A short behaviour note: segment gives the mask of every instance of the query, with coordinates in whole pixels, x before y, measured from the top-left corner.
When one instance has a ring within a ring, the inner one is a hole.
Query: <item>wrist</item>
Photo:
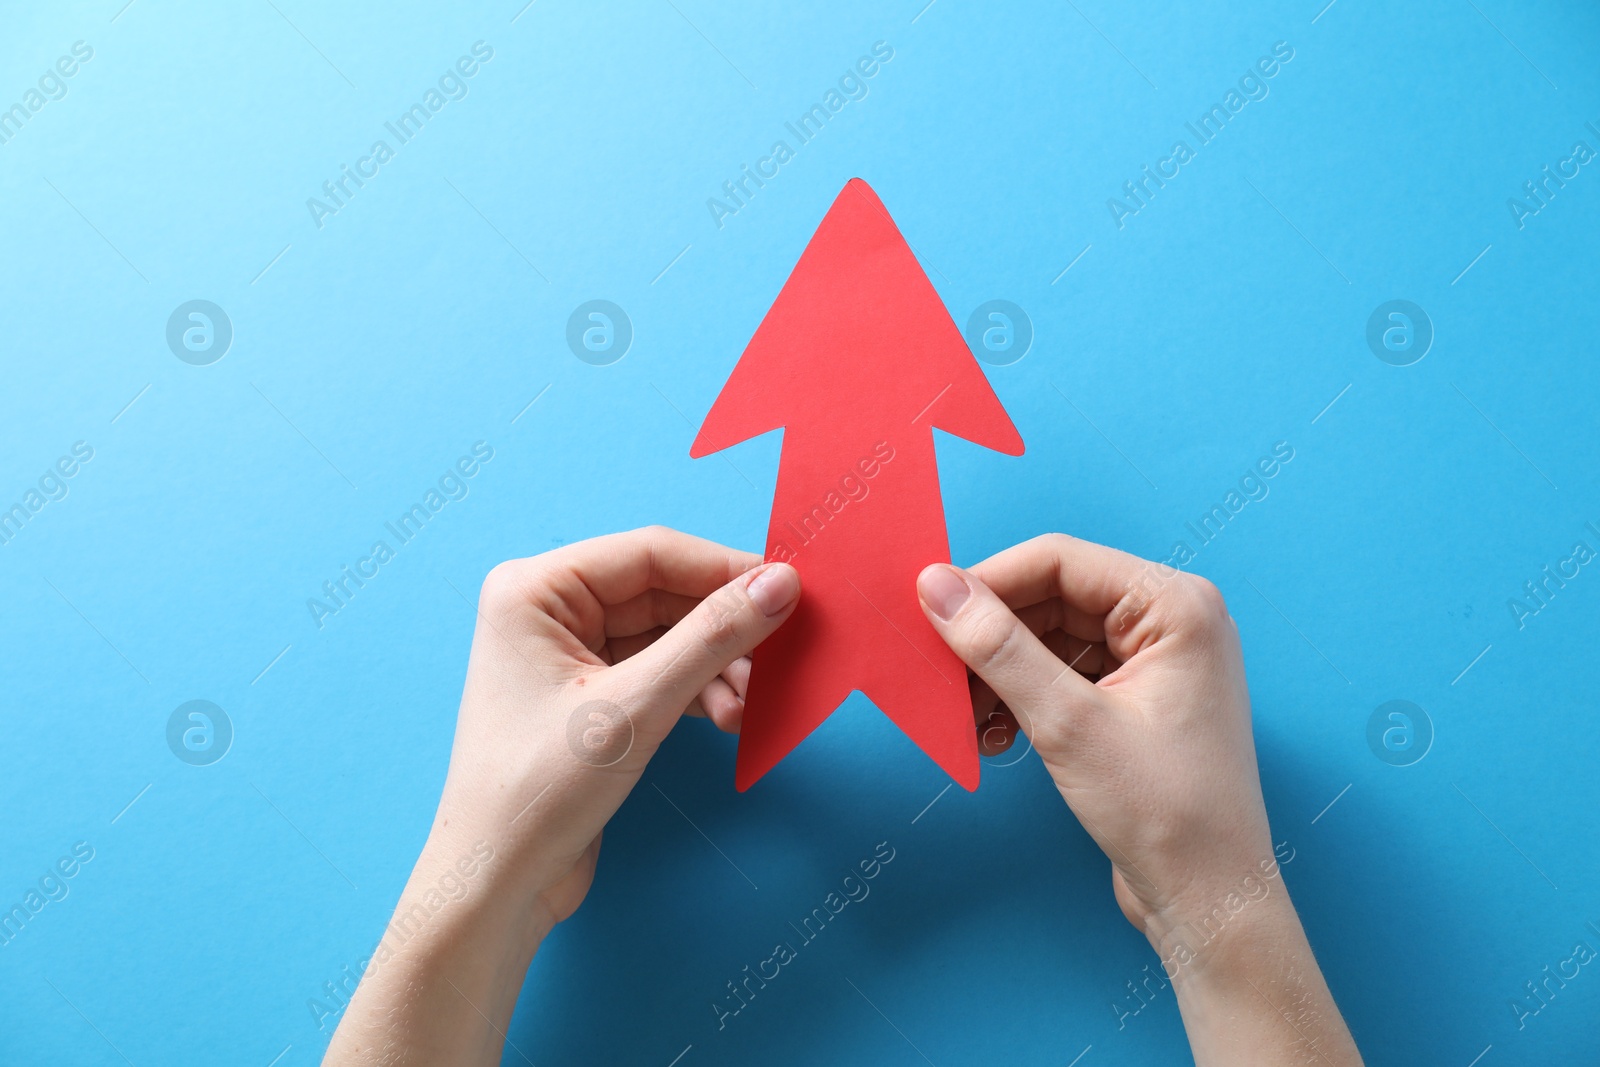
[[[436,828],[422,852],[370,959],[362,962],[362,979],[329,1050],[328,1063],[368,1063],[371,1048],[407,1046],[427,1054],[425,1062],[498,1063],[503,1037],[530,962],[547,928],[539,926],[530,909],[516,907],[520,899],[501,890],[505,861],[485,840],[439,835]],[[428,1005],[427,1012],[413,1012],[417,1005]]]
[[[437,981],[444,974],[464,990],[489,988],[509,977],[513,988],[520,988],[521,980],[549,927],[537,921],[538,908],[528,908],[526,895],[506,889],[509,863],[485,838],[453,834],[442,838],[435,829],[423,849],[369,960],[363,966],[363,984],[404,987]]]
[[[1295,858],[1286,843],[1257,860],[1241,859],[1233,863],[1208,865],[1211,870],[1178,879],[1163,879],[1183,886],[1179,894],[1147,912],[1141,927],[1171,978],[1185,971],[1196,974],[1217,961],[1226,960],[1236,945],[1243,951],[1251,942],[1286,928],[1299,929],[1299,921],[1282,878],[1281,865]]]
[[[557,921],[545,902],[545,894],[569,871],[582,848],[572,852],[560,831],[565,828],[555,817],[553,801],[561,795],[560,782],[551,778],[540,790],[528,785],[495,786],[499,779],[491,778],[488,784],[476,781],[460,789],[448,781],[428,837],[408,885],[427,890],[429,877],[446,880],[446,890],[452,887],[451,871],[467,885],[464,900],[470,912],[528,919],[518,928],[525,939],[531,938],[535,948]]]
[[[1187,912],[1182,918],[1166,917],[1158,930],[1148,930],[1149,940],[1159,956],[1165,973],[1176,988],[1226,986],[1240,974],[1249,973],[1261,955],[1284,943],[1305,940],[1299,918],[1281,881],[1255,897],[1231,892],[1222,894],[1208,907]]]
[[[1198,1067],[1260,1063],[1321,1062],[1334,1067],[1359,1067],[1362,1061],[1323,978],[1296,912],[1281,884],[1269,896],[1240,910],[1223,927],[1184,927],[1168,936],[1169,951],[1163,957]],[[1210,939],[1202,942],[1195,931],[1211,929]]]

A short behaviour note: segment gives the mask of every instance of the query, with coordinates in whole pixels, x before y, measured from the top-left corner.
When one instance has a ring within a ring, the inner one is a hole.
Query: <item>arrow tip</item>
[[[847,181],[844,191],[853,190],[870,197],[881,205],[881,202],[872,188],[865,180],[859,177],[853,177]]]

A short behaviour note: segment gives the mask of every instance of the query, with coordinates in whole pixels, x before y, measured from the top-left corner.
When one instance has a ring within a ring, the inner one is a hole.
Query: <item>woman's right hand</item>
[[[985,754],[1006,748],[1020,727],[1036,748],[1066,802],[1111,861],[1115,897],[1129,921],[1144,932],[1173,982],[1199,1064],[1301,1062],[1284,1057],[1315,1055],[1332,1064],[1359,1064],[1359,1055],[1327,990],[1278,873],[1253,747],[1249,699],[1237,630],[1216,587],[1202,578],[1064,535],[1046,535],[1004,551],[965,572],[942,563],[926,568],[919,577],[919,593],[929,621],[974,674],[974,710]]]

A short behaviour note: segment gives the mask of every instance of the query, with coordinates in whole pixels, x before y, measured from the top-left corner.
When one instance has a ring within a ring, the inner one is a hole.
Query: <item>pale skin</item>
[[[729,733],[740,727],[751,651],[789,617],[802,591],[794,568],[669,530],[654,528],[596,539],[497,567],[485,582],[447,779],[433,827],[380,948],[338,1026],[324,1065],[500,1064],[516,997],[543,938],[577,909],[591,884],[603,830],[681,715],[702,715]],[[1067,804],[1109,857],[1116,901],[1164,961],[1199,1067],[1308,1064],[1360,1065],[1360,1057],[1322,977],[1281,878],[1263,875],[1274,854],[1257,772],[1238,632],[1211,584],[1100,546],[1053,534],[1010,548],[967,571],[938,564],[923,571],[917,589],[929,622],[973,672],[974,718],[982,751],[998,753],[1025,731]],[[1268,889],[1219,922],[1216,908],[1250,876]],[[1194,929],[1216,931],[1201,946]]]

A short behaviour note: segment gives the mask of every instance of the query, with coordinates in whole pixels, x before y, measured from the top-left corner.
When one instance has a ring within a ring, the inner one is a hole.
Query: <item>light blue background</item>
[[[0,905],[9,908],[78,840],[96,856],[0,955],[0,1062],[313,1065],[328,1042],[306,1003],[373,946],[426,832],[445,768],[480,581],[492,564],[603,532],[657,522],[753,549],[762,545],[780,441],[771,436],[699,462],[687,458],[692,433],[835,193],[853,175],[874,184],[957,320],[994,297],[1025,307],[1037,333],[1026,359],[987,372],[1029,446],[1019,460],[940,440],[953,557],[965,563],[1048,529],[1159,557],[1278,440],[1296,456],[1192,566],[1222,587],[1243,635],[1273,835],[1294,853],[1284,872],[1333,989],[1370,1064],[1567,1064],[1594,1060],[1600,977],[1588,967],[1520,1030],[1510,1001],[1582,941],[1600,949],[1600,852],[1594,831],[1600,574],[1587,567],[1520,631],[1506,603],[1600,521],[1595,408],[1600,165],[1591,164],[1519,231],[1505,202],[1600,123],[1599,19],[1592,5],[1472,0],[1067,5],[592,3],[550,0],[419,6],[105,1],[5,6],[0,29],[0,102],[9,107],[77,39],[95,56],[1,151],[0,505],[10,506],[78,439],[96,456],[0,553],[0,666],[4,679]],[[1156,956],[1116,912],[1103,859],[1029,756],[965,795],[859,697],[747,795],[733,792],[733,740],[690,722],[671,739],[608,832],[595,891],[535,961],[510,1036],[533,1063],[1157,1064],[1188,1057],[1170,989],[1119,1027],[1115,1005]],[[470,487],[320,631],[304,604],[479,439],[496,450]],[[495,58],[320,231],[304,204],[480,38]],[[778,980],[720,1033],[708,1004],[885,839],[897,859]],[[1105,205],[1279,40],[1295,59],[1121,231]],[[704,204],[881,39],[895,58],[721,230]],[[1418,302],[1438,332],[1425,360],[1396,369],[1366,348],[1367,315],[1391,297]],[[580,363],[563,341],[568,313],[593,297],[626,307],[637,337],[615,366]],[[165,347],[167,315],[193,297],[225,307],[236,338],[220,363],[191,367]],[[223,706],[237,733],[221,763],[192,768],[166,748],[168,714],[197,697]],[[1437,736],[1421,763],[1393,768],[1366,745],[1368,715],[1391,698],[1426,708]]]

